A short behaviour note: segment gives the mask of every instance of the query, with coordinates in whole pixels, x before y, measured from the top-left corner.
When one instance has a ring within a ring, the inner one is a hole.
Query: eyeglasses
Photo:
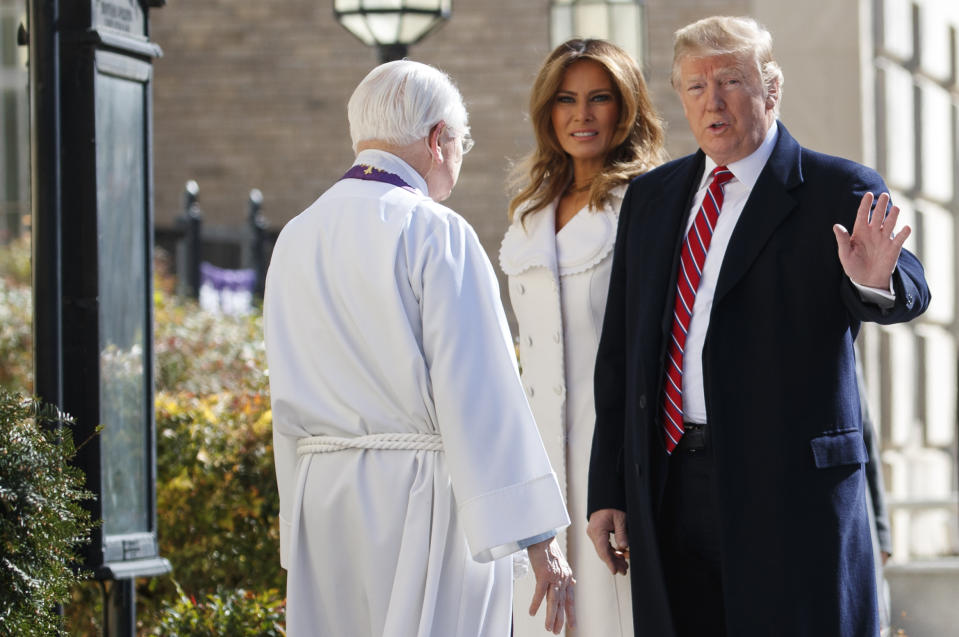
[[[461,154],[465,155],[474,147],[475,142],[471,136],[467,133],[458,136],[452,129],[447,128],[443,138],[442,143],[446,144],[452,142],[458,142],[461,148]]]

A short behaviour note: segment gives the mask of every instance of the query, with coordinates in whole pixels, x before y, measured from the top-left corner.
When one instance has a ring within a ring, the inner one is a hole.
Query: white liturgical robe
[[[369,150],[359,153],[355,164],[372,165],[401,177],[412,189],[375,181],[342,179],[284,228],[276,243],[267,279],[264,312],[273,415],[275,460],[280,497],[281,561],[287,572],[287,632],[292,637],[505,637],[509,634],[512,585],[511,553],[520,543],[567,526],[569,521],[557,483],[538,434],[518,376],[514,352],[492,267],[472,228],[458,214],[426,197],[427,184],[410,166],[392,154]],[[440,434],[443,451],[359,449],[297,455],[297,441],[314,435],[351,438],[381,433]]]

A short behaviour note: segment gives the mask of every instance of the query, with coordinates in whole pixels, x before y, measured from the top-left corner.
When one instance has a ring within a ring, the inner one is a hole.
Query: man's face
[[[706,57],[687,57],[680,62],[680,82],[678,90],[686,118],[701,149],[719,165],[726,165],[746,157],[758,148],[775,119],[774,111],[775,97],[766,93],[757,66],[750,58],[728,54]]]

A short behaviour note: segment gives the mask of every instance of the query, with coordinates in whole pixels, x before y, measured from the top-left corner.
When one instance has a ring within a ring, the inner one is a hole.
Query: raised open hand
[[[866,193],[861,200],[851,236],[840,223],[832,226],[837,240],[839,258],[845,272],[851,280],[860,285],[884,290],[888,289],[890,277],[895,269],[900,252],[904,242],[911,233],[910,226],[905,226],[896,234],[895,227],[899,213],[899,208],[894,206],[885,214],[890,198],[888,193],[881,193],[871,216],[870,212],[874,198],[873,193]]]

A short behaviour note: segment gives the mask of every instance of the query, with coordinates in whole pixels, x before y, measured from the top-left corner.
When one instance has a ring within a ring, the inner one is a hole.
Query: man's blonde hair
[[[690,24],[678,30],[674,36],[674,53],[671,80],[674,89],[680,89],[680,65],[684,59],[709,57],[721,55],[732,55],[751,61],[756,64],[767,95],[775,95],[774,113],[778,118],[782,97],[784,76],[778,63],[774,60],[772,50],[772,38],[771,33],[752,18],[744,17],[714,16]]]

